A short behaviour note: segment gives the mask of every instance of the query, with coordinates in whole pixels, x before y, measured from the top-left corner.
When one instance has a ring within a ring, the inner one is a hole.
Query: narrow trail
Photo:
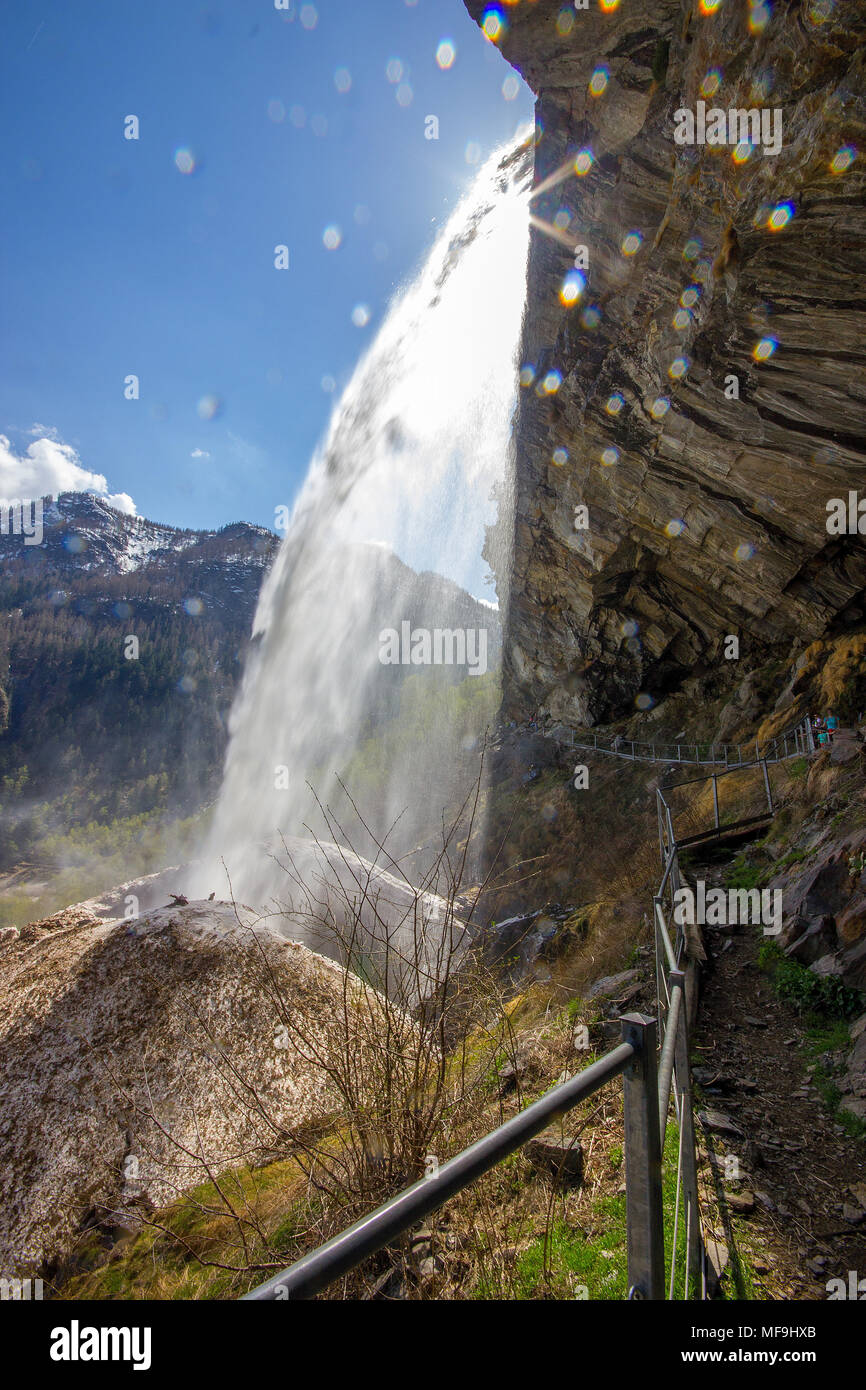
[[[848,1286],[848,1270],[866,1277],[866,1213],[849,1187],[859,1185],[860,1200],[866,1205],[866,1153],[862,1142],[848,1137],[834,1119],[807,1070],[809,1059],[802,1049],[807,1032],[795,1009],[777,997],[770,981],[758,964],[759,928],[703,928],[708,960],[702,987],[697,1026],[692,1042],[693,1074],[701,1096],[698,1110],[729,1121],[741,1134],[697,1124],[698,1139],[707,1155],[701,1173],[719,1217],[710,1236],[745,1255],[756,1274],[756,1294],[769,1299],[828,1299],[827,1280],[840,1276]],[[738,1157],[740,1180],[724,1183],[726,1154]],[[709,880],[720,881],[718,868],[705,865],[699,870]],[[726,1199],[719,1208],[715,1201],[724,1189]],[[860,1210],[860,1221],[847,1219]]]

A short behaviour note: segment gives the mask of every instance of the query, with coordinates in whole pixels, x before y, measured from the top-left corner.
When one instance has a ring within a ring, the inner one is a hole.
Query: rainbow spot
[[[767,224],[768,229],[774,232],[781,230],[787,226],[794,214],[794,203],[786,202],[778,205],[772,209],[767,220]]]
[[[744,140],[739,142],[734,148],[731,156],[734,163],[741,165],[748,161],[754,150],[754,146],[750,140]]]
[[[562,382],[562,374],[556,368],[546,373],[541,383],[541,392],[546,395],[556,394]]]
[[[649,408],[649,412],[652,418],[657,421],[663,418],[671,406],[668,398],[661,396],[655,399]]]
[[[620,629],[622,636],[629,638],[633,638],[637,636],[639,631],[639,625],[637,621],[633,619],[627,619],[621,624]]]
[[[653,698],[648,692],[641,692],[635,698],[635,706],[638,710],[645,711],[652,709],[655,703]]]
[[[701,14],[707,16],[716,14],[721,6],[721,0],[700,0],[699,9]]]
[[[774,353],[778,344],[776,340],[771,337],[764,337],[755,346],[752,353],[753,359],[757,362],[762,362],[768,360]]]
[[[682,307],[689,309],[693,307],[698,301],[700,293],[700,287],[692,285],[688,287],[682,292],[679,302]]]
[[[553,451],[552,458],[553,464],[559,467],[564,466],[568,461],[569,456],[566,448],[558,447]]]
[[[692,316],[689,310],[685,308],[680,308],[675,313],[672,320],[672,324],[675,329],[679,331],[683,331],[689,327],[692,321]]]
[[[706,98],[714,95],[718,90],[722,80],[722,72],[717,68],[713,68],[706,73],[702,81],[700,88],[700,92],[701,96]]]
[[[606,89],[609,81],[609,70],[604,66],[600,66],[595,68],[592,74],[588,85],[588,89],[591,95],[595,97],[601,96]]]
[[[174,162],[177,168],[182,174],[187,175],[193,174],[196,168],[196,161],[193,153],[188,147],[180,147],[175,151],[174,158]]]
[[[641,234],[637,231],[632,231],[626,235],[621,244],[621,251],[624,256],[632,256],[639,250],[643,239]]]
[[[592,167],[594,162],[594,156],[589,148],[585,148],[580,150],[575,158],[573,166],[575,174],[582,177],[586,175]]]
[[[494,43],[499,41],[508,26],[501,10],[496,7],[490,7],[483,13],[481,28],[488,39]]]
[[[602,317],[600,309],[596,306],[588,306],[581,315],[581,322],[584,327],[589,330],[593,330],[598,327]]]
[[[625,404],[625,398],[619,393],[614,393],[609,398],[605,407],[607,413],[612,416],[616,416],[620,414]]]
[[[436,54],[436,62],[440,69],[445,70],[450,69],[454,62],[456,57],[456,47],[454,43],[449,37],[440,41],[437,47]]]
[[[702,248],[702,241],[698,238],[691,238],[686,243],[683,252],[683,258],[688,261],[693,261],[698,257]]]
[[[567,36],[571,31],[574,26],[576,16],[574,10],[570,7],[565,7],[559,11],[556,21],[556,26],[558,33],[562,36]]]
[[[566,276],[560,291],[560,299],[563,305],[570,306],[576,303],[580,297],[585,287],[585,278],[579,270],[572,270]]]
[[[525,364],[521,369],[519,375],[520,386],[525,388],[531,386],[535,378],[535,367],[529,364]]]
[[[605,466],[611,466],[616,465],[619,461],[620,456],[619,451],[616,447],[611,446],[604,449],[601,454],[600,459],[601,463]]]
[[[672,380],[680,380],[686,373],[690,365],[688,359],[684,356],[678,356],[671,364],[668,370],[668,374]]]
[[[830,171],[835,175],[841,174],[847,170],[853,162],[856,157],[856,149],[852,146],[843,146],[836,153],[830,163]]]
[[[686,530],[686,523],[681,518],[674,518],[669,521],[665,527],[665,534],[670,538],[677,538]]]
[[[742,562],[751,559],[755,552],[755,547],[749,543],[742,543],[738,545],[733,553],[733,558],[738,562]]]

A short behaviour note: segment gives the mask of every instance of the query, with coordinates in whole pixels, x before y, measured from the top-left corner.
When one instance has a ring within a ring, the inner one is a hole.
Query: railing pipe
[[[655,1078],[655,1022],[646,1019],[646,1029],[633,1028],[618,1047],[567,1081],[553,1088],[531,1105],[443,1165],[434,1176],[425,1177],[300,1260],[244,1296],[246,1300],[309,1299],[372,1254],[382,1248],[544,1129],[620,1073],[627,1077],[645,1040],[653,1055],[643,1061],[637,1075]],[[639,1105],[638,1082],[626,1079],[626,1111]],[[647,1162],[642,1155],[637,1161],[638,1169]]]
[[[664,1299],[664,1238],[662,1209],[661,1154],[658,1113],[658,1093],[656,1059],[656,1021],[639,1014],[627,1014],[621,1020],[623,1043],[631,1045],[633,1057],[624,1074],[624,1119],[626,1178],[626,1213],[629,1298],[659,1300]]]

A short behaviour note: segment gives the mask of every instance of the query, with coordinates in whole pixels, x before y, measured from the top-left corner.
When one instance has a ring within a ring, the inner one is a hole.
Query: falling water
[[[395,297],[375,340],[357,367],[337,406],[294,508],[286,536],[259,600],[251,655],[230,723],[230,744],[209,849],[226,862],[236,899],[259,907],[286,898],[285,874],[261,846],[275,844],[275,836],[322,832],[311,790],[344,821],[348,806],[340,778],[377,838],[395,824],[388,847],[396,855],[433,836],[448,809],[477,776],[480,727],[461,728],[456,747],[453,708],[476,710],[476,726],[495,716],[497,672],[482,668],[382,664],[380,632],[407,622],[433,629],[478,628],[483,614],[491,667],[499,642],[498,613],[466,598],[482,590],[484,532],[511,503],[511,430],[517,383],[516,355],[524,303],[531,152],[521,146],[491,157],[437,239],[419,275]],[[496,553],[496,569],[505,573],[509,557]],[[358,849],[357,828],[345,837]]]

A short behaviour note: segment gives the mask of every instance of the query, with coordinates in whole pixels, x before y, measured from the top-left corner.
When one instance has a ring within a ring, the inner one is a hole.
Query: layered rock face
[[[659,700],[689,672],[712,677],[724,666],[724,638],[736,633],[744,665],[864,619],[865,537],[828,532],[828,501],[866,495],[866,214],[864,208],[866,5],[822,0],[756,5],[675,0],[631,0],[583,9],[542,1],[500,7],[506,23],[498,46],[538,94],[535,192],[523,347],[524,387],[518,412],[513,574],[500,577],[500,597],[509,599],[504,668],[511,714],[543,709],[578,724],[615,718]],[[762,111],[769,145],[676,143],[675,131],[699,137],[740,134],[710,115]],[[585,284],[578,279],[561,296],[576,258]],[[479,23],[486,7],[480,0],[465,1]],[[781,119],[781,147],[770,150]]]

